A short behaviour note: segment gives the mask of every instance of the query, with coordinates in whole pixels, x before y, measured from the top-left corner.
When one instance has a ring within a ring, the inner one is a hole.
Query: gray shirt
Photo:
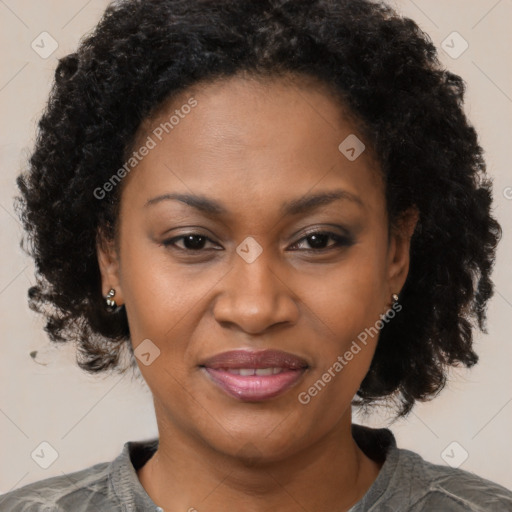
[[[411,451],[397,448],[394,436],[388,429],[373,429],[353,424],[352,430],[354,438],[363,451],[372,459],[384,462],[377,478],[362,499],[351,508],[349,512],[414,512],[423,511],[446,512],[458,511],[501,512],[512,511],[512,492],[499,485],[462,470],[430,463]],[[137,511],[164,512],[151,499],[139,481],[136,472],[152,455],[158,447],[158,438],[141,441],[126,442],[121,453],[112,461],[99,463],[82,470],[34,482],[0,496],[0,512],[102,512],[106,511],[133,512]]]

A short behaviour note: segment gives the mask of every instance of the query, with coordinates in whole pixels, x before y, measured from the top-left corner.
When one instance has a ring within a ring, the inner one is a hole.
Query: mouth
[[[199,365],[211,382],[227,394],[232,397],[242,401],[254,402],[267,400],[282,395],[297,383],[309,367],[308,363],[304,359],[289,353],[273,350],[254,351],[242,350],[236,350],[218,354]]]

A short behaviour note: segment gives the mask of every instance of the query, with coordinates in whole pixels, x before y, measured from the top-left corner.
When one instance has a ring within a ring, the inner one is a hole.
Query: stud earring
[[[383,320],[389,321],[390,320],[395,317],[395,313],[394,306],[399,303],[398,302],[399,298],[397,294],[393,293],[391,297],[392,297],[392,304],[391,306],[383,316]]]
[[[106,300],[107,310],[111,312],[115,311],[117,308],[117,304],[115,300],[113,298],[115,295],[115,289],[111,288],[108,293],[105,299]]]

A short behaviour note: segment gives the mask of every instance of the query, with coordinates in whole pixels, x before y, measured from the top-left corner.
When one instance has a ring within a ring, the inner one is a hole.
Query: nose
[[[215,319],[224,326],[235,325],[246,333],[253,334],[261,333],[278,324],[296,324],[299,314],[298,301],[293,289],[293,284],[289,275],[277,262],[272,262],[268,251],[263,251],[255,260],[249,263],[237,254],[234,258],[233,268],[221,282],[222,288],[217,296],[213,310]]]

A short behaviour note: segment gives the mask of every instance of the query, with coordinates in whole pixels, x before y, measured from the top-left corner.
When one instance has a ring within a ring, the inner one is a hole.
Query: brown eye
[[[309,233],[306,237],[304,237],[292,247],[292,251],[305,240],[310,247],[311,248],[305,248],[306,251],[324,251],[344,246],[349,246],[352,242],[350,238],[346,236],[342,236],[335,233],[318,231],[320,232]],[[334,240],[334,243],[327,245],[329,239]]]
[[[178,236],[164,241],[163,245],[167,247],[171,247],[176,248],[180,250],[194,252],[194,251],[198,252],[205,248],[205,245],[209,242],[213,243],[209,238],[203,235],[196,233],[189,233],[184,235]],[[178,246],[176,243],[180,241],[183,240],[183,247]]]

